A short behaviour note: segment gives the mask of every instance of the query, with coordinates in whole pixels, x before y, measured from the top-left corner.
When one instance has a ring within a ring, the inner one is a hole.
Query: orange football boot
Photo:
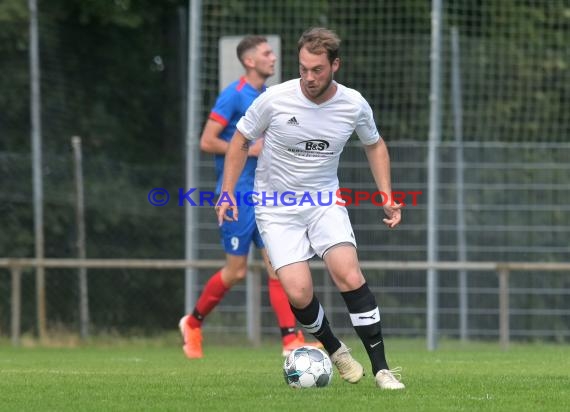
[[[203,357],[202,345],[202,336],[200,328],[190,328],[187,324],[187,319],[189,315],[186,315],[180,320],[179,324],[179,328],[182,335],[184,341],[183,350],[187,358],[192,359],[197,359]]]
[[[305,346],[314,347],[321,349],[323,348],[322,343],[318,341],[314,342],[310,342],[306,341],[303,334],[301,330],[298,330],[296,338],[287,344],[283,346],[282,356],[286,357],[295,349]]]

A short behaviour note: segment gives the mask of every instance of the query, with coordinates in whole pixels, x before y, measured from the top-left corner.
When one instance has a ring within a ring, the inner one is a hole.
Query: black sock
[[[280,328],[281,336],[284,337],[295,333],[295,327],[282,327],[284,328]]]
[[[204,316],[199,312],[197,308],[194,308],[193,311],[192,316],[198,320],[198,321],[202,322],[204,320]]]
[[[326,351],[331,354],[340,348],[340,342],[333,333],[326,317],[324,311],[317,298],[314,295],[312,300],[307,307],[300,309],[291,306],[292,311],[296,318],[303,327],[317,339],[322,343]]]
[[[370,359],[374,376],[380,369],[389,369],[387,364],[382,333],[379,310],[376,301],[367,284],[366,283],[356,290],[341,293],[349,312],[353,326],[364,345]]]

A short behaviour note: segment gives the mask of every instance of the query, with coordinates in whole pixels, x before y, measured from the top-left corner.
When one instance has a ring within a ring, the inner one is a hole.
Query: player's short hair
[[[339,57],[339,52],[341,40],[335,32],[329,29],[321,27],[315,27],[307,30],[302,34],[298,42],[298,52],[304,47],[312,54],[319,54],[326,53],[329,61],[332,64],[335,59]]]
[[[239,43],[236,49],[237,57],[243,65],[243,59],[245,54],[249,51],[256,48],[260,44],[268,42],[267,38],[263,36],[257,35],[248,35],[243,38]]]

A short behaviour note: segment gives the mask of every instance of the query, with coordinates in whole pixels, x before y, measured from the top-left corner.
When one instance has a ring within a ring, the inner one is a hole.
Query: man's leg
[[[310,270],[307,262],[300,262],[282,267],[278,271],[279,277],[288,295],[292,310],[295,316],[305,329],[321,342],[327,352],[331,355],[331,359],[337,368],[341,377],[351,383],[356,383],[363,377],[363,367],[349,354],[349,349],[334,335],[321,305],[314,293]]]
[[[319,342],[312,342],[306,341],[301,331],[296,331],[296,319],[291,309],[288,298],[270,262],[265,248],[260,249],[268,275],[268,290],[270,303],[277,319],[281,334],[283,347],[282,356],[288,356],[291,351],[302,346],[311,346],[321,348],[324,346]]]
[[[277,319],[284,345],[296,339],[295,328],[296,320],[289,306],[288,298],[271,265],[265,249],[260,249],[260,250],[268,276],[268,286],[269,300]]]
[[[344,244],[332,248],[325,254],[324,258],[332,278],[339,289],[347,307],[353,327],[365,347],[371,363],[373,373],[379,386],[384,389],[403,389],[404,385],[397,381],[390,371],[386,359],[379,309],[374,296],[371,292],[360,270],[356,250],[353,245]]]
[[[182,318],[179,326],[184,339],[184,344],[183,348],[186,355],[190,359],[203,357],[202,346],[201,325],[205,318],[219,303],[223,298],[227,291],[236,283],[242,280],[245,276],[247,269],[247,256],[238,256],[226,254],[226,265],[219,271],[214,274],[207,282],[191,314],[187,315]]]

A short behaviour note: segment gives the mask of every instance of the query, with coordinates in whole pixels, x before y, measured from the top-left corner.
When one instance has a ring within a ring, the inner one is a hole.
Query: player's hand
[[[217,215],[218,221],[219,226],[221,226],[224,220],[229,221],[238,221],[238,211],[237,202],[233,193],[225,192],[220,197],[216,203],[215,210]],[[231,210],[231,216],[227,213]]]
[[[384,212],[387,217],[383,219],[384,224],[389,228],[395,228],[401,222],[403,205],[399,203],[394,201],[393,204],[387,204],[383,206]]]
[[[248,156],[251,157],[258,157],[260,154],[263,147],[264,138],[257,138],[249,147],[248,152]]]

